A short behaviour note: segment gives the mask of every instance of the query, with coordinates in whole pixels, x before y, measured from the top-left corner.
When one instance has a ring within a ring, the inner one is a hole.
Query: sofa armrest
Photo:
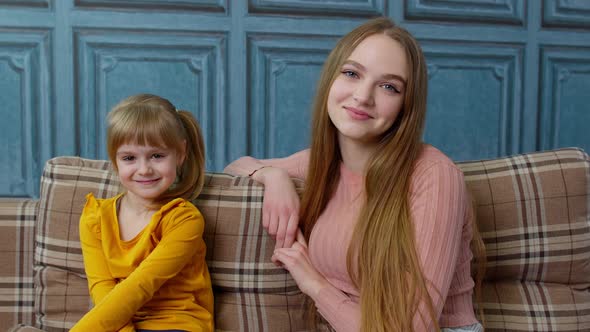
[[[5,331],[18,324],[32,325],[34,321],[34,297],[33,274],[33,263],[35,236],[35,229],[38,207],[38,201],[29,199],[13,199],[1,198],[0,203],[0,283],[2,291],[0,305],[0,331]]]
[[[31,326],[19,324],[20,325],[15,326],[12,328],[7,331],[9,332],[42,332],[44,331]]]

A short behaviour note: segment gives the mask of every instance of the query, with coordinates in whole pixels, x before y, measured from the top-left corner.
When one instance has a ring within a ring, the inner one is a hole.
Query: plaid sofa
[[[485,324],[488,331],[590,331],[590,158],[580,149],[570,148],[558,150],[525,154],[491,160],[459,163],[476,204],[478,223],[486,246],[488,262],[481,305],[485,314]],[[87,192],[93,192],[98,197],[112,196],[119,191],[119,184],[106,161],[82,159],[77,157],[58,157],[47,162],[42,176],[40,199],[0,199],[0,331],[67,331],[90,306],[78,236],[78,220]],[[273,247],[272,241],[264,232],[260,224],[263,188],[246,177],[235,177],[224,174],[208,173],[203,192],[195,202],[206,219],[205,240],[208,247],[207,260],[215,292],[215,321],[217,331],[299,331],[308,329],[304,321],[304,298],[288,273],[269,262]]]

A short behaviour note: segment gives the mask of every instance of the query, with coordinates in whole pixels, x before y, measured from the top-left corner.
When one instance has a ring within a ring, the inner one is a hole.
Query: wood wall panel
[[[105,142],[106,138],[105,118],[110,109],[119,101],[130,95],[141,93],[153,93],[167,98],[173,102],[177,108],[191,111],[200,122],[206,142],[208,151],[215,151],[222,155],[225,144],[216,133],[217,127],[225,122],[225,90],[226,38],[224,33],[210,34],[180,34],[149,31],[138,32],[102,30],[77,30],[75,34],[77,72],[77,87],[76,94],[79,107],[79,123],[82,155],[91,158],[107,158]],[[223,168],[222,162],[214,159],[215,153],[210,153],[207,159],[207,169]]]
[[[590,28],[590,1],[584,0],[544,0],[543,5],[543,25],[549,27],[581,28],[586,29]]]
[[[225,13],[227,10],[227,5],[225,0],[173,0],[169,1],[163,0],[128,0],[124,1],[116,0],[74,0],[75,6],[81,8],[103,9],[120,10],[142,10],[146,11],[171,10],[184,11],[207,12],[221,12]]]
[[[24,35],[21,31],[0,31],[0,92],[0,119],[0,132],[2,136],[2,143],[0,147],[0,196],[34,196],[38,194],[42,161],[50,154],[53,143],[49,130],[51,123],[51,111],[49,99],[51,88],[49,81],[48,54],[50,43],[50,34],[46,31],[30,31]]]
[[[519,25],[523,25],[525,21],[525,0],[506,0],[502,1],[490,0],[475,0],[467,1],[445,0],[406,0],[405,5],[405,14],[407,19],[412,20],[420,20],[453,21],[451,22],[461,21],[473,23],[495,23]]]
[[[590,132],[587,127],[590,122],[590,108],[588,104],[588,98],[590,91],[590,48],[565,49],[558,47],[546,46],[541,49],[542,65],[542,79],[541,83],[542,99],[541,127],[539,133],[540,145],[542,149],[548,149],[567,146],[575,146],[583,148],[590,152]]]
[[[427,120],[425,134],[425,141],[432,143],[444,151],[454,160],[477,159],[503,156],[512,153],[518,145],[520,123],[523,62],[523,50],[522,46],[496,47],[478,43],[448,44],[443,45],[430,41],[421,41],[427,58],[429,82]]]
[[[4,7],[9,8],[21,8],[42,9],[52,9],[52,0],[2,0],[0,3],[0,8]]]
[[[248,89],[249,105],[248,115],[249,121],[249,138],[253,155],[262,158],[285,156],[307,147],[309,134],[311,114],[311,106],[313,99],[317,80],[323,63],[327,55],[335,43],[335,38],[316,36],[312,39],[303,36],[291,35],[267,34],[263,35],[253,34],[248,37],[249,61],[250,71],[248,75],[251,84]]]
[[[290,15],[297,14],[301,15],[326,16],[343,16],[370,17],[386,15],[386,5],[385,0],[333,0],[329,1],[315,0],[308,0],[303,3],[299,0],[248,0],[249,8],[249,12],[254,13],[269,13],[279,15]]]

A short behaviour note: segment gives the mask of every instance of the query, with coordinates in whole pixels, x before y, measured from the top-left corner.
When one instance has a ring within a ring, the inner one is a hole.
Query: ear
[[[178,154],[177,159],[177,165],[182,165],[186,157],[186,153],[187,143],[184,139],[181,145],[181,149]]]

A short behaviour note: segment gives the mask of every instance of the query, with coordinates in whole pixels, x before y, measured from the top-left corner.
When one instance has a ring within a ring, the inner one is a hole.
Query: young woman
[[[273,259],[289,271],[302,291],[312,299],[322,317],[337,331],[432,331],[443,327],[461,331],[478,331],[482,329],[475,317],[472,305],[473,281],[470,274],[472,223],[470,203],[461,172],[441,151],[421,142],[426,112],[427,74],[424,56],[416,40],[406,31],[385,18],[368,21],[343,37],[327,58],[318,86],[314,107],[311,144],[309,149],[281,159],[259,160],[244,156],[226,167],[225,172],[249,176],[265,185],[263,224],[278,239]],[[305,179],[306,183],[300,205],[289,177]],[[296,236],[300,219],[304,231]]]
[[[204,220],[198,209],[188,201],[200,194],[204,181],[204,144],[198,123],[188,111],[179,111],[166,99],[152,95],[136,95],[126,99],[114,107],[108,117],[107,147],[108,153],[125,192],[109,199],[97,199],[89,193],[80,221],[80,236],[89,288],[94,306],[70,331],[213,331],[213,296],[210,278],[205,261],[206,246],[203,240]]]

